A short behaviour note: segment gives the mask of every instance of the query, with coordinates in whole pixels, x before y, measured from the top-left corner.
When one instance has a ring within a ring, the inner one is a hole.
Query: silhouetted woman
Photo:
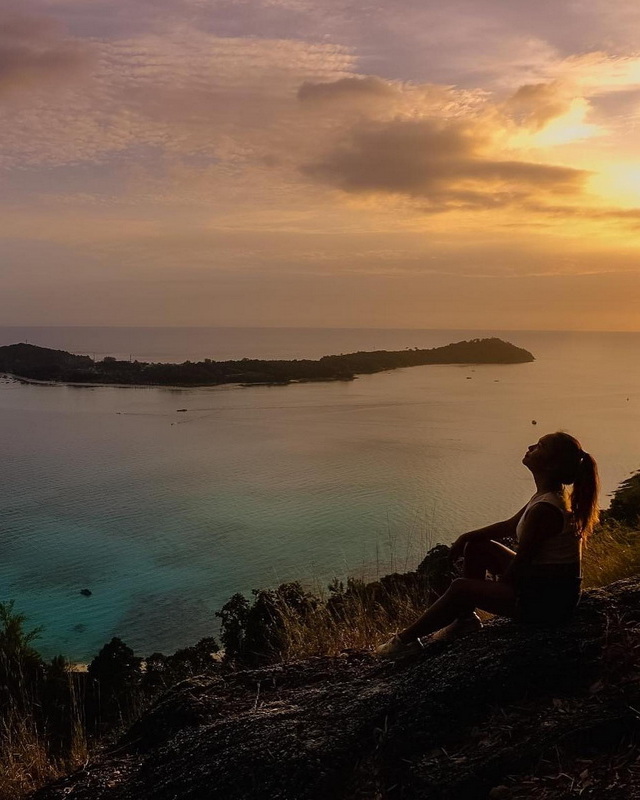
[[[453,581],[449,589],[413,624],[376,649],[376,654],[385,657],[399,656],[414,650],[418,639],[448,626],[447,634],[461,633],[483,627],[475,608],[495,614],[533,622],[562,623],[570,617],[580,598],[582,544],[598,520],[598,498],[599,482],[596,462],[572,435],[562,432],[545,435],[528,449],[521,462],[531,471],[537,490],[527,504],[510,519],[462,534],[451,546],[451,557],[454,562],[463,557],[462,577]],[[518,548],[513,551],[498,540],[507,538],[516,539]],[[487,571],[498,580],[487,580]]]

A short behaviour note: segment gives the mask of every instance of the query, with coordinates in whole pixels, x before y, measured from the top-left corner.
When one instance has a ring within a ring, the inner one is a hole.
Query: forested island
[[[186,361],[180,364],[119,360],[110,356],[98,361],[88,356],[21,343],[0,347],[0,371],[22,379],[80,384],[109,384],[177,386],[204,386],[234,383],[247,384],[286,384],[294,382],[352,380],[359,374],[369,374],[406,367],[441,364],[510,364],[531,362],[535,357],[528,351],[495,337],[458,342],[430,349],[415,348],[397,351],[382,350],[325,356],[319,359],[273,360],[248,359],[217,361],[207,359],[197,362]]]

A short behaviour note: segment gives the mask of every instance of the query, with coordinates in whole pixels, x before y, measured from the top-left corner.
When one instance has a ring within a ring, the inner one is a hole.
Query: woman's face
[[[529,446],[521,462],[532,471],[542,471],[552,463],[554,457],[553,448],[553,438],[549,434],[540,438],[536,443]]]

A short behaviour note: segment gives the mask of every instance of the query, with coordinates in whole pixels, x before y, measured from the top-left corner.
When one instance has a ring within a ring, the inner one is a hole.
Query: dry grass
[[[64,759],[58,760],[52,758],[47,745],[47,738],[38,727],[31,715],[11,715],[3,723],[3,729],[0,738],[1,742],[0,763],[0,800],[18,800],[28,795],[45,784],[68,774],[87,760],[88,752],[86,737],[82,727],[79,723],[75,729],[70,755]]]
[[[346,650],[365,650],[371,648],[371,644],[388,638],[390,632],[411,624],[428,604],[428,587],[421,581],[417,581],[415,586],[399,586],[394,589],[377,586],[376,592],[370,590],[371,585],[349,580],[347,591],[338,595],[321,597],[322,602],[311,612],[302,617],[284,603],[280,609],[284,630],[285,651],[281,655],[284,660],[297,659],[323,655],[335,656]]]
[[[284,603],[280,609],[284,627],[286,646],[281,655],[284,660],[323,655],[336,655],[347,649],[365,650],[389,637],[390,632],[408,626],[423,612],[429,602],[428,587],[423,585],[389,587],[377,592],[368,591],[365,582],[349,581],[353,591],[343,595],[344,603],[340,614],[332,613],[327,601],[331,602],[330,596],[321,596],[322,603],[311,613],[303,617]],[[584,551],[583,568],[584,588],[604,586],[614,581],[640,573],[640,530],[611,522],[599,527],[590,539]]]
[[[632,576],[640,572],[640,530],[613,522],[609,522],[599,527],[591,536],[584,550],[583,559],[584,588],[590,588],[604,586],[614,581]]]
[[[424,580],[383,580],[369,583],[351,578],[346,586],[334,585],[331,590],[319,593],[321,602],[303,614],[283,602],[278,609],[283,628],[284,649],[280,654],[283,660],[289,660],[328,655],[335,656],[346,650],[367,650],[374,643],[383,641],[390,632],[411,624],[429,603],[429,588]],[[21,715],[9,715],[0,724],[0,800],[20,800],[39,787],[68,773],[85,762],[88,756],[87,739],[79,712],[70,755],[60,762],[52,758],[46,743],[46,733],[38,729],[32,714]],[[608,522],[594,533],[585,549],[583,567],[586,588],[601,586],[640,572],[640,530]]]
[[[67,702],[71,704],[67,709],[70,728],[64,743],[56,740],[56,734],[44,726],[42,702],[33,686],[25,677],[20,661],[16,660],[8,673],[8,677],[14,676],[11,692],[3,696],[3,712],[0,721],[0,800],[20,800],[45,784],[68,774],[86,761],[88,757],[88,742],[81,707],[78,683],[66,664],[60,679],[67,682]],[[6,655],[7,642],[5,637],[3,654]],[[21,639],[19,632],[15,642]]]

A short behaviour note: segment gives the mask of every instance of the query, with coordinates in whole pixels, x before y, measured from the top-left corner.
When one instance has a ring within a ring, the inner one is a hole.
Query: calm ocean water
[[[1,481],[3,559],[0,565],[0,600],[15,599],[17,608],[46,628],[39,647],[46,656],[61,651],[74,660],[88,659],[115,634],[140,653],[171,652],[217,630],[214,613],[232,594],[297,578],[323,586],[334,576],[413,568],[431,543],[450,541],[460,532],[515,512],[533,491],[529,475],[520,462],[525,447],[545,432],[561,428],[576,434],[599,461],[603,480],[603,499],[640,464],[640,334],[503,332],[496,334],[535,353],[535,363],[518,365],[420,367],[358,378],[355,382],[266,387],[181,390],[153,388],[83,388],[24,385],[8,380],[0,383]],[[361,349],[425,347],[491,334],[487,331],[252,329],[0,328],[0,345],[21,341],[84,353],[161,361],[263,357],[312,357]]]

